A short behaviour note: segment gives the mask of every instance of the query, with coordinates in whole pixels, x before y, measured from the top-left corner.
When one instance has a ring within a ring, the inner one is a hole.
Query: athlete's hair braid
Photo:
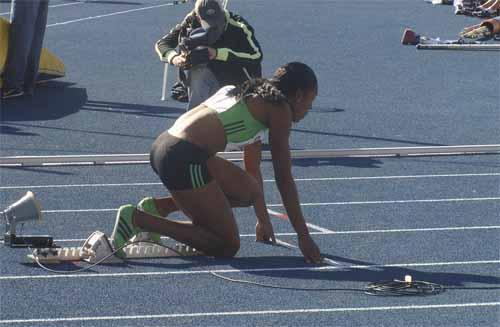
[[[235,96],[240,99],[244,99],[255,94],[264,100],[271,103],[277,103],[288,102],[288,98],[296,94],[297,90],[307,91],[317,89],[318,85],[314,71],[308,66],[299,62],[290,62],[278,68],[271,79],[267,79],[257,78],[246,81],[231,92],[231,95]]]
[[[314,71],[308,65],[298,62],[290,62],[278,68],[274,74],[270,81],[280,90],[282,94],[288,98],[296,94],[300,90],[304,92],[312,90],[317,90],[318,84]]]
[[[240,99],[245,99],[250,96],[254,96],[255,95],[260,97],[264,100],[268,102],[275,103],[279,103],[287,100],[278,88],[269,81],[270,80],[259,78],[248,80],[246,81],[238,87],[235,88],[230,94]]]

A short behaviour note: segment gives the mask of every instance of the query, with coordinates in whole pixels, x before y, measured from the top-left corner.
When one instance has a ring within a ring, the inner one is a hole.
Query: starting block
[[[39,248],[33,250],[33,252],[26,257],[32,262],[49,263],[58,263],[70,261],[85,261],[92,264],[100,262],[107,263],[117,263],[122,262],[127,259],[158,258],[201,255],[202,253],[184,244],[177,243],[173,249],[162,245],[143,242],[139,242],[131,244],[123,248],[126,257],[122,258],[112,254],[114,249],[106,235],[100,231],[96,231],[90,235],[81,247],[61,247]]]

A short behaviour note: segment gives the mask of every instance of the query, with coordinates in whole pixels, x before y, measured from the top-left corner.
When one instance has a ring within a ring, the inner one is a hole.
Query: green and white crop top
[[[230,85],[222,88],[210,98],[204,101],[204,105],[215,110],[220,120],[224,127],[227,142],[226,151],[237,150],[242,150],[244,146],[251,144],[257,141],[263,141],[268,128],[263,124],[252,116],[246,104],[243,100],[238,100],[233,96],[227,94],[236,87]]]

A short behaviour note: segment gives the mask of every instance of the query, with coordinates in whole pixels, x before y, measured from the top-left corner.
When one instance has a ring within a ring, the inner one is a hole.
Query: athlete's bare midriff
[[[187,112],[177,119],[173,126],[168,131],[171,135],[190,142],[204,149],[209,155],[213,155],[218,152],[224,151],[227,141],[223,125],[219,119],[216,111],[203,104]],[[246,99],[248,107],[252,115],[261,122],[265,123],[267,106],[270,106],[259,98]]]
[[[202,104],[179,117],[174,124],[168,131],[171,135],[190,142],[202,148],[210,155],[212,155],[225,149],[226,141],[224,129],[214,110]]]

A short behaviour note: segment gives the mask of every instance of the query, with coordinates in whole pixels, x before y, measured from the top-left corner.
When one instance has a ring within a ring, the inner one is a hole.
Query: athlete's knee
[[[226,194],[226,196],[230,202],[233,207],[249,207],[254,205],[259,198],[263,198],[263,193],[257,181],[253,182],[253,181],[248,183],[246,182],[242,185],[240,187],[242,191],[237,194]]]
[[[219,249],[215,255],[217,257],[222,257],[231,258],[235,256],[239,250],[240,248],[240,242],[239,237],[230,240],[226,240],[223,244]]]
[[[236,255],[240,248],[240,243],[239,239],[228,243],[223,252],[223,256],[232,258],[233,257]]]

